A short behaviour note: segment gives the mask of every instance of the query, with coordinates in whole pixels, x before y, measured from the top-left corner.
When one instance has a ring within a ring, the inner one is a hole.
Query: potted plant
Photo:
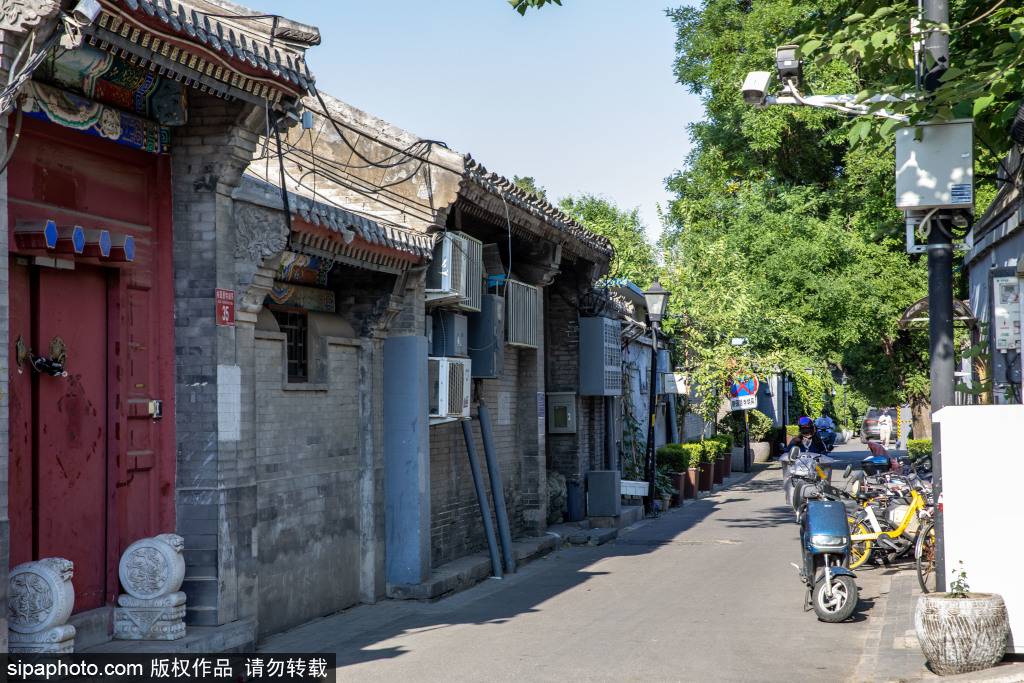
[[[696,499],[698,496],[698,470],[700,458],[700,452],[696,449],[692,449],[688,452],[689,456],[689,460],[681,496],[687,499]]]
[[[733,460],[732,443],[732,439],[727,435],[714,435],[709,439],[718,444],[718,449],[725,460],[725,477],[731,476]]]
[[[658,468],[655,477],[655,497],[661,499],[661,508],[662,512],[667,511],[670,505],[671,498],[679,493],[679,489],[673,485],[669,475],[669,470],[667,466],[663,465]]]
[[[996,593],[970,593],[962,560],[954,571],[949,592],[924,594],[919,597],[915,613],[915,627],[919,643],[931,669],[939,675],[952,675],[972,672],[992,666],[1000,661],[1004,655],[1009,628],[1008,614],[1002,597]]]
[[[698,492],[708,492],[712,490],[714,477],[714,462],[709,451],[701,449],[699,457],[698,468]]]
[[[676,492],[670,501],[672,505],[680,505],[680,496],[684,496],[686,473],[689,467],[690,455],[688,449],[690,445],[678,444],[666,444],[658,449],[656,455],[659,468],[664,467]]]
[[[713,484],[722,484],[727,475],[725,459],[724,454],[724,450],[718,442],[713,440],[706,440],[704,446],[710,453],[709,457],[714,460],[715,466]]]

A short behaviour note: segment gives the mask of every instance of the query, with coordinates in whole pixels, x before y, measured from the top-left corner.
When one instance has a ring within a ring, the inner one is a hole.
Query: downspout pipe
[[[499,579],[503,578],[503,574],[490,512],[477,452],[475,448],[470,420],[462,420],[461,422],[476,491],[490,556],[494,577]]]
[[[480,403],[478,407],[478,414],[488,470],[495,510],[495,515],[499,531],[506,572],[511,573],[516,573],[516,562],[510,532],[498,462],[496,457],[489,415],[489,410],[485,404]]]

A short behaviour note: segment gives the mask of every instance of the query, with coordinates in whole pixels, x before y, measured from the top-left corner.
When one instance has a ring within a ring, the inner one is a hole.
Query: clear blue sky
[[[552,201],[582,192],[605,196],[623,209],[639,208],[650,237],[661,233],[655,205],[664,207],[670,196],[664,189],[663,178],[682,166],[689,147],[686,124],[703,117],[701,102],[673,80],[675,29],[663,9],[681,4],[657,0],[571,0],[520,16],[503,0],[379,0],[332,2],[321,0],[239,0],[250,8],[319,26],[323,44],[310,49],[306,57],[320,89],[349,104],[420,137],[443,140],[454,150],[470,154],[490,170],[505,176],[533,176]]]

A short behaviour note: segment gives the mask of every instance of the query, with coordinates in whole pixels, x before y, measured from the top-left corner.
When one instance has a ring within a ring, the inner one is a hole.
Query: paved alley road
[[[617,540],[600,547],[568,547],[536,561],[501,581],[491,580],[436,604],[394,601],[359,607],[261,642],[260,652],[337,652],[338,680],[367,681],[674,681],[846,681],[854,679],[868,632],[867,617],[880,588],[879,572],[860,572],[861,604],[852,622],[826,625],[802,609],[804,588],[790,562],[798,562],[798,530],[784,502],[779,465],[774,464],[753,477],[689,506],[621,532]]]

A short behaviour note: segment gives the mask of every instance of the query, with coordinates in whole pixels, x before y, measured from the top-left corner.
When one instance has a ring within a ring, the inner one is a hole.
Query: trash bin
[[[569,480],[566,482],[567,492],[567,522],[578,522],[584,519],[582,482],[578,480]]]

